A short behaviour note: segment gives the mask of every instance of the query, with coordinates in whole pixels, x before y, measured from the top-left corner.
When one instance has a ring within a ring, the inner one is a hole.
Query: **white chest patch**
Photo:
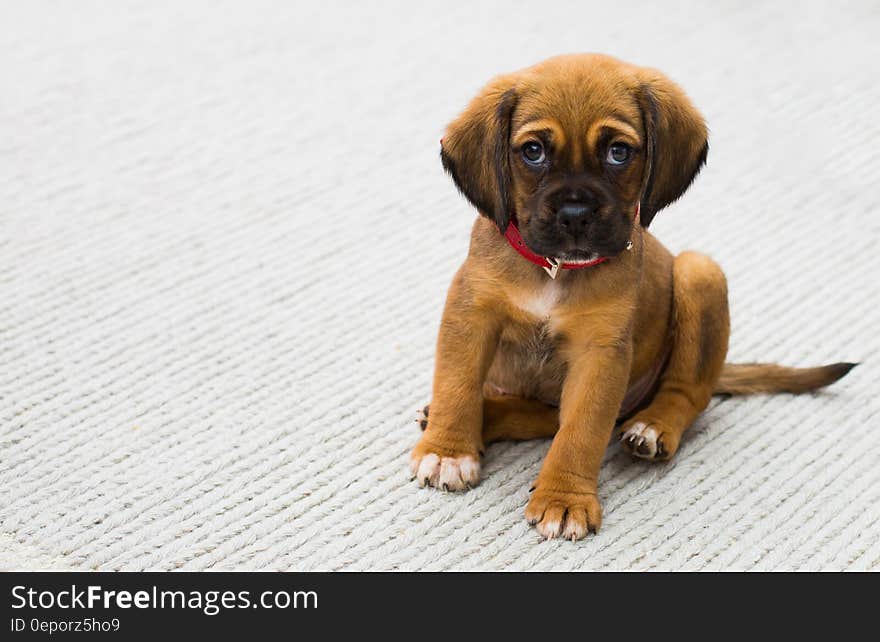
[[[556,281],[548,280],[544,287],[530,296],[515,301],[516,305],[521,309],[541,319],[549,319],[551,316],[551,312],[557,303],[560,295],[560,287]]]

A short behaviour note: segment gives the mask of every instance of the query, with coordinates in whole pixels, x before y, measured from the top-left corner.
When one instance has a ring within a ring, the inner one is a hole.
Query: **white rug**
[[[880,566],[878,232],[880,11],[875,3],[704,3],[504,2],[481,3],[295,3],[23,2],[5,7],[0,46],[0,568],[107,569],[871,569]],[[522,518],[528,490],[548,443],[499,444],[488,451],[483,484],[463,496],[418,489],[405,472],[408,451],[419,436],[413,414],[429,397],[435,336],[447,284],[465,254],[473,213],[441,171],[437,141],[443,128],[487,78],[560,52],[598,50],[663,69],[683,85],[706,115],[712,131],[708,166],[682,201],[659,215],[653,231],[673,249],[697,248],[714,255],[729,275],[733,319],[732,360],[776,360],[798,366],[851,359],[864,365],[821,395],[717,401],[691,431],[673,464],[641,464],[610,447],[600,487],[606,519],[599,535],[582,543],[542,542]]]

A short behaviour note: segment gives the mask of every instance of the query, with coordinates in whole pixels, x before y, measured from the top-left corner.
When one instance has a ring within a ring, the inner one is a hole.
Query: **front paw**
[[[475,486],[479,483],[480,471],[479,455],[475,453],[462,452],[438,447],[429,443],[423,438],[413,451],[410,460],[410,471],[421,487],[432,487],[441,489],[445,491],[461,491]]]
[[[602,513],[600,503],[595,492],[566,492],[555,490],[543,490],[539,484],[532,494],[525,513],[528,523],[534,526],[545,539],[564,538],[574,541],[586,537],[587,533],[596,533],[601,525]]]

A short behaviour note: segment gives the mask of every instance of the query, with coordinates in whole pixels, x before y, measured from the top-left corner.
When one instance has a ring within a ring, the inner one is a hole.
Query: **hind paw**
[[[428,423],[429,409],[430,405],[428,404],[422,408],[417,411],[416,423],[419,424],[420,429],[423,431],[427,428]]]
[[[634,456],[644,459],[661,461],[670,459],[678,449],[680,435],[665,426],[659,421],[647,419],[641,419],[637,417],[624,425],[621,432],[620,441],[624,449]]]

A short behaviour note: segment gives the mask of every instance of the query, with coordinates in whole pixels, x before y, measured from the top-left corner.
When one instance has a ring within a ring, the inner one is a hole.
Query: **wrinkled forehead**
[[[522,80],[518,87],[518,100],[511,124],[512,144],[517,145],[534,138],[550,143],[556,151],[596,150],[608,137],[635,147],[641,146],[644,132],[641,111],[633,82],[624,74],[581,72],[547,74],[535,73]]]

